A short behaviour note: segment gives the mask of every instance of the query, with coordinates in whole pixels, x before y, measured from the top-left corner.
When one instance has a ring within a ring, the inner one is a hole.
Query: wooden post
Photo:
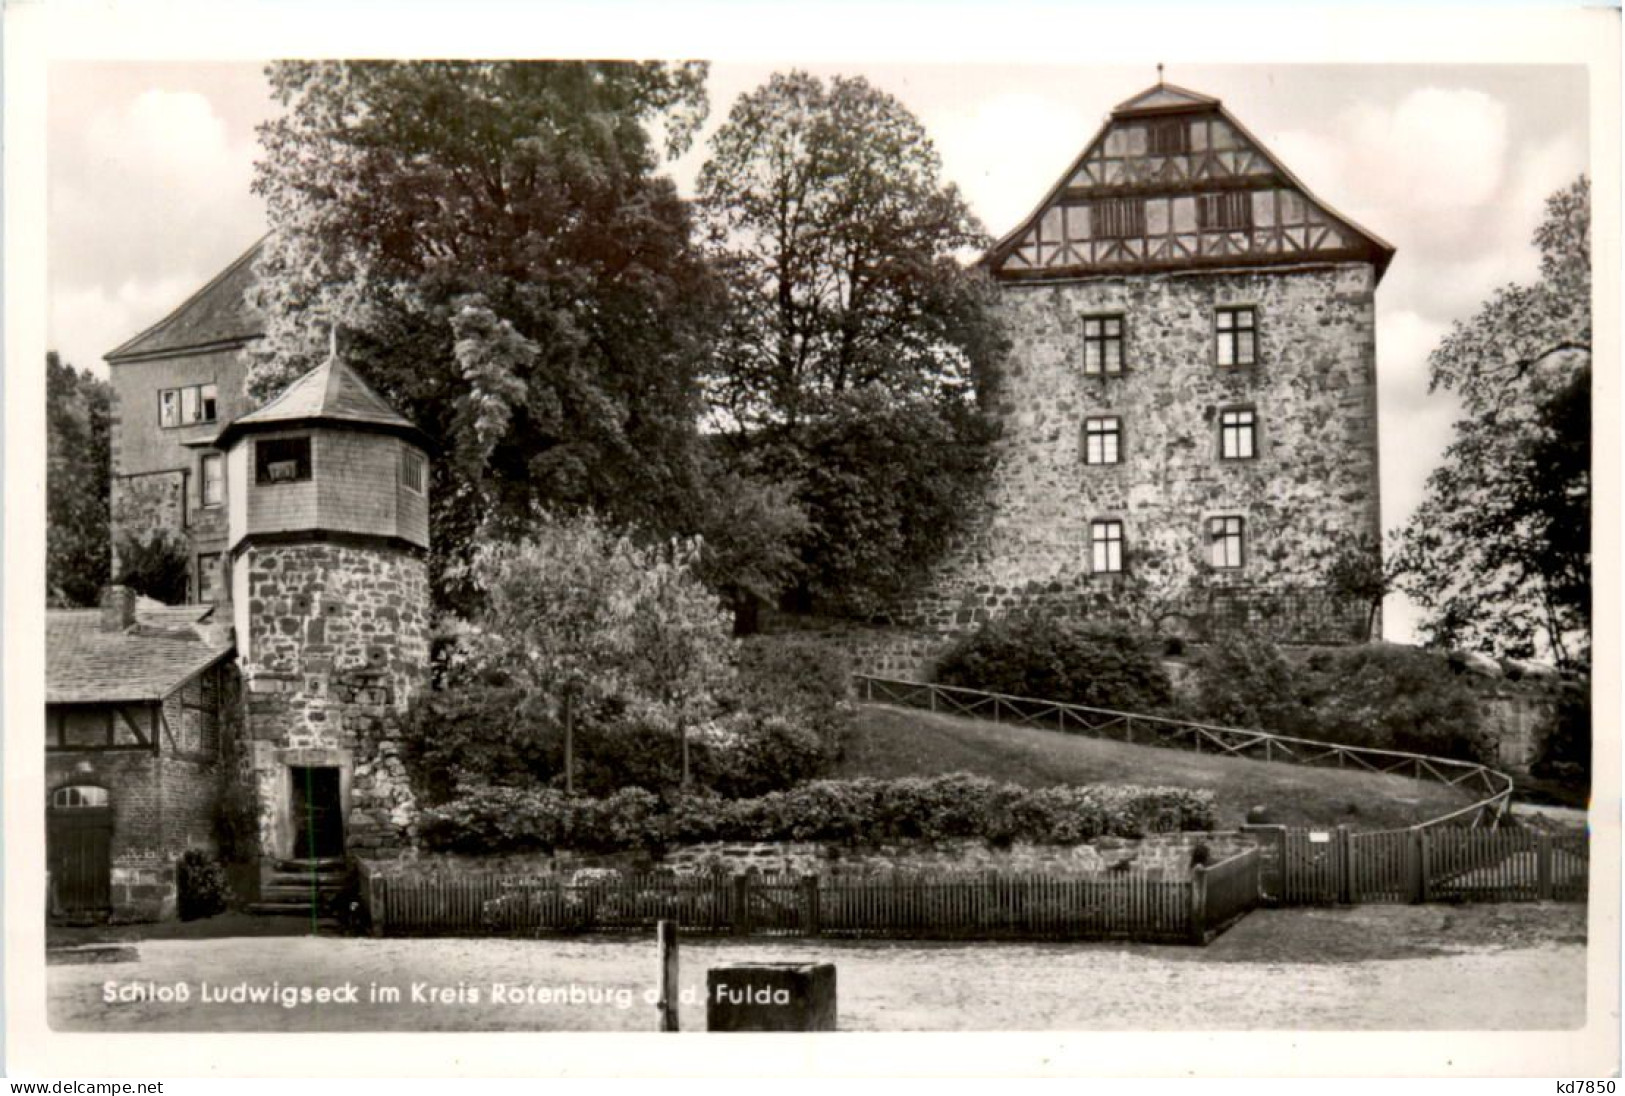
[[[1424,830],[1414,829],[1410,833],[1410,838],[1407,848],[1408,889],[1409,899],[1412,903],[1424,902],[1423,861],[1421,849]]]
[[[1345,824],[1340,824],[1337,830],[1339,849],[1340,871],[1339,876],[1338,899],[1341,904],[1351,904],[1355,902],[1357,890],[1355,881],[1354,848],[1351,829]]]
[[[657,943],[659,962],[659,996],[657,1006],[660,1012],[660,1032],[679,1032],[679,1015],[678,1011],[679,993],[678,985],[679,963],[677,922],[669,920],[660,920],[657,924]]]
[[[1419,877],[1419,902],[1424,903],[1430,901],[1431,843],[1431,834],[1427,829],[1419,830],[1420,839],[1418,845]]]
[[[750,878],[747,873],[733,877],[732,907],[732,928],[735,935],[744,936],[749,935],[752,930],[750,908]]]
[[[808,875],[801,880],[801,900],[800,917],[802,934],[809,936],[817,936],[821,933],[820,910],[819,877],[815,875]]]
[[[378,874],[370,874],[368,880],[369,902],[369,934],[375,937],[381,937],[383,933],[385,914],[384,880]]]
[[[1554,891],[1553,850],[1550,833],[1543,832],[1538,834],[1536,848],[1537,900],[1548,901],[1552,899]]]
[[[1206,943],[1207,887],[1207,866],[1199,865],[1192,869],[1189,936],[1191,944],[1202,945]]]

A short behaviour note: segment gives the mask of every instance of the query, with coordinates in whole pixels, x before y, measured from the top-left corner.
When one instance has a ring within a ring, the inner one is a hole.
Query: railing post
[[[659,1030],[663,1032],[677,1032],[679,1028],[679,961],[677,923],[671,920],[659,920],[657,924],[657,946],[659,965],[659,995],[657,1003],[660,1014]]]
[[[1410,831],[1407,849],[1408,894],[1410,902],[1417,903],[1424,901],[1422,842],[1424,830],[1414,829]]]
[[[1192,871],[1190,898],[1189,927],[1189,939],[1191,944],[1202,945],[1206,943],[1207,910],[1207,866],[1198,864]]]
[[[929,710],[934,713],[937,711],[937,691],[935,687],[928,685],[927,687]]]
[[[734,877],[732,881],[732,927],[734,935],[744,936],[749,935],[752,929],[750,906],[750,875],[742,874]]]
[[[1537,898],[1542,901],[1548,901],[1552,899],[1554,891],[1553,850],[1550,833],[1542,832],[1537,835],[1536,855],[1537,881]]]

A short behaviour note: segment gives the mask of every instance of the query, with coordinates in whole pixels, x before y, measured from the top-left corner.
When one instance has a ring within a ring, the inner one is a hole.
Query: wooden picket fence
[[[1195,867],[1189,877],[1171,878],[1133,870],[1104,872],[1096,875],[901,873],[872,876],[711,875],[707,876],[633,875],[573,882],[565,875],[519,877],[472,873],[419,877],[371,876],[364,890],[374,933],[385,935],[546,935],[580,933],[644,933],[665,919],[691,934],[866,938],[1076,940],[1111,939],[1204,944],[1258,904],[1259,851],[1249,849],[1216,865]]]
[[[1487,829],[1423,826],[1400,830],[1355,833],[1345,828],[1317,831],[1274,826],[1247,827],[1260,843],[1263,865],[1260,882],[1264,900],[1277,906],[1344,903],[1408,903],[1438,901],[1585,901],[1589,889],[1587,834],[1552,834],[1514,827]]]

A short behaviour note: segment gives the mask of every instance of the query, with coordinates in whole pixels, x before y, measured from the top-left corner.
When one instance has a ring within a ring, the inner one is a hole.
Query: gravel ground
[[[704,1030],[703,988],[706,968],[742,961],[832,961],[837,965],[840,1026],[843,1030],[1535,1030],[1579,1027],[1585,1020],[1585,906],[1541,905],[1464,907],[1383,907],[1255,912],[1207,949],[1107,944],[980,944],[691,940],[682,944],[683,1030]],[[58,1030],[140,1031],[653,1030],[655,1009],[644,998],[656,972],[650,940],[366,939],[309,937],[142,940],[137,962],[49,967],[49,1022]],[[242,985],[302,989],[354,985],[356,1004],[204,1003],[201,993]],[[188,1002],[106,1002],[103,988],[110,982],[126,988],[188,986]],[[496,985],[577,994],[579,1000],[498,1001]],[[368,1000],[372,986],[399,988],[399,1003]]]

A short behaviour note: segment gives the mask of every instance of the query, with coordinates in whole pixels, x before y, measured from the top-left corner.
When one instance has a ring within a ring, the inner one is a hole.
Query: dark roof
[[[254,266],[267,240],[262,238],[224,270],[163,319],[103,356],[109,363],[170,355],[183,352],[236,346],[263,336],[263,319],[247,301],[247,292],[255,283]]]
[[[345,423],[402,435],[425,445],[427,440],[413,423],[393,408],[350,367],[333,355],[293,382],[265,405],[236,419],[221,431],[215,443],[223,448],[233,436],[246,431],[275,429],[297,424],[328,422]]]
[[[199,673],[233,652],[232,644],[211,644],[191,625],[210,610],[208,606],[162,607],[154,609],[148,603],[138,606],[135,625],[124,631],[103,631],[100,626],[100,610],[55,610],[47,612],[47,703],[106,703],[162,700]]]

